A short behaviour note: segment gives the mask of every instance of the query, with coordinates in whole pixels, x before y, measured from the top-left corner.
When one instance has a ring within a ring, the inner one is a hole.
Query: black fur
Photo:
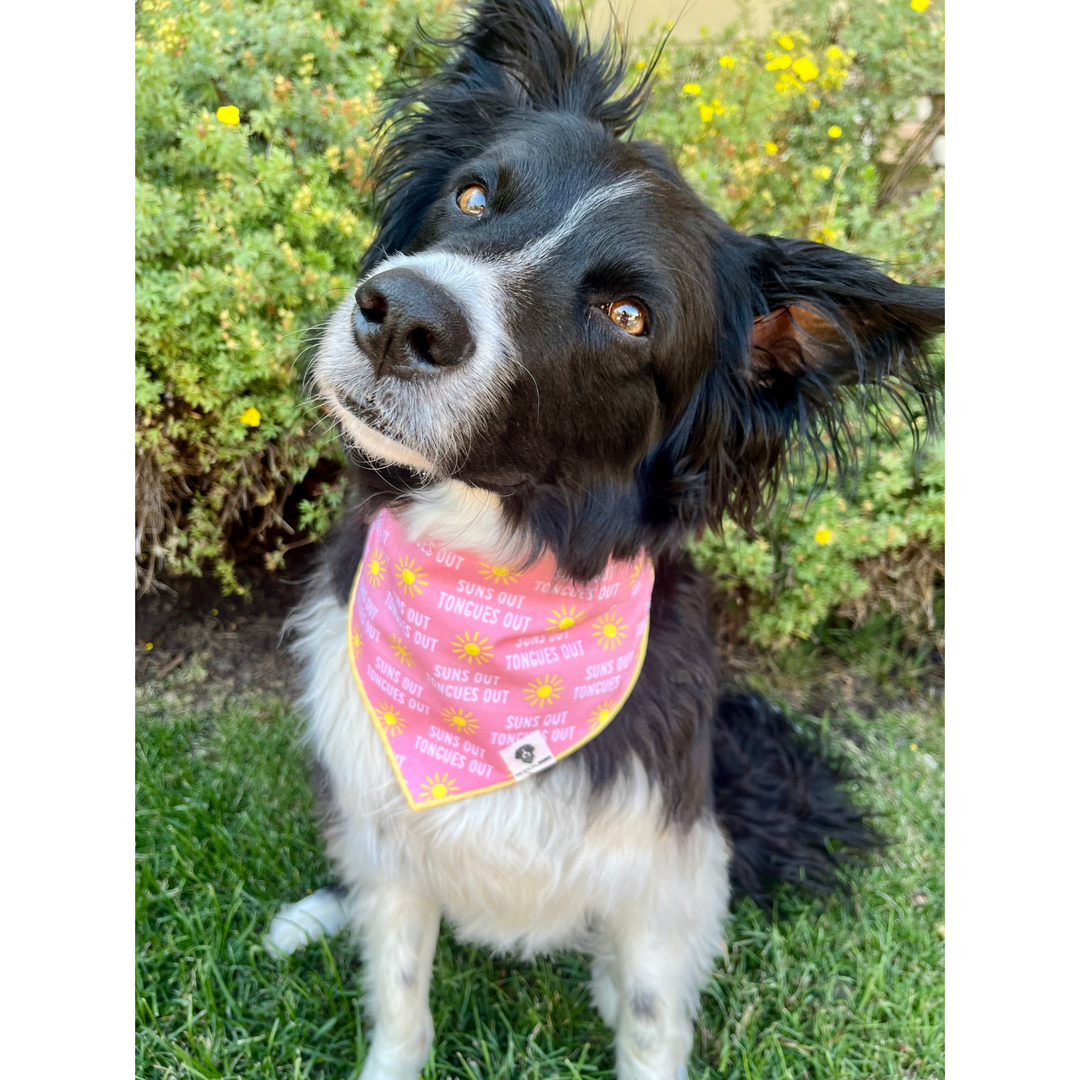
[[[737,234],[700,201],[657,146],[626,136],[647,100],[649,70],[623,94],[624,50],[617,40],[591,49],[546,0],[484,0],[474,10],[444,69],[405,92],[390,107],[386,142],[373,170],[381,226],[360,267],[365,275],[391,254],[436,251],[494,263],[554,229],[582,197],[633,177],[640,192],[604,205],[603,228],[582,227],[516,287],[504,321],[521,361],[507,395],[470,437],[468,450],[439,461],[439,474],[498,494],[508,519],[531,539],[533,551],[551,550],[566,577],[585,581],[600,574],[610,558],[629,558],[645,547],[657,566],[649,649],[638,684],[614,723],[566,763],[585,764],[598,794],[636,758],[663,791],[671,819],[686,825],[713,807],[733,839],[736,884],[760,900],[770,879],[825,886],[834,865],[825,837],[862,849],[877,837],[839,792],[840,774],[775,711],[756,699],[722,699],[706,579],[693,569],[684,550],[687,537],[726,518],[749,530],[772,505],[792,446],[807,446],[826,474],[829,455],[842,470],[848,452],[848,411],[863,412],[885,395],[914,423],[918,411],[932,421],[934,400],[925,347],[944,326],[943,291],[897,283],[864,258],[806,241]],[[362,527],[377,511],[430,481],[404,468],[377,464],[353,453],[358,470],[356,513],[330,558],[337,594],[346,596],[361,552]],[[649,333],[631,338],[601,314],[604,303],[634,297],[649,313]],[[482,220],[460,213],[455,194],[473,183],[488,192]],[[382,422],[382,434],[409,444],[375,396],[364,423]]]

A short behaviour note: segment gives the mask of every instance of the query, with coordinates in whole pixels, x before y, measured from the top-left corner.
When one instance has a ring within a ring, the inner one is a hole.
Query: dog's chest
[[[601,917],[632,898],[663,860],[680,858],[678,841],[666,836],[658,794],[639,771],[604,791],[603,800],[591,800],[587,771],[573,756],[547,772],[507,788],[421,811],[408,808],[375,727],[354,684],[347,645],[347,612],[328,596],[312,604],[302,617],[298,647],[305,661],[308,687],[304,702],[310,739],[331,780],[335,824],[328,829],[328,847],[342,875],[354,886],[384,877],[403,878],[436,897],[462,937],[495,947],[533,953],[581,943],[592,916]]]

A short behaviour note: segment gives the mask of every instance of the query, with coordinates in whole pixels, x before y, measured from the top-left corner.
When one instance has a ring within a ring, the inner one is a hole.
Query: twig
[[[945,116],[945,94],[934,94],[931,113],[879,191],[875,209],[879,209],[887,203],[894,200],[899,191],[906,176],[928,151],[943,125]]]

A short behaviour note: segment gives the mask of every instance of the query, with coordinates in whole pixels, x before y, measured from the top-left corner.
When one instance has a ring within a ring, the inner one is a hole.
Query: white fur
[[[307,944],[324,936],[331,937],[339,933],[349,921],[349,915],[339,895],[333,889],[320,889],[296,903],[284,906],[272,921],[269,931],[263,938],[263,946],[272,956],[285,957],[301,949]]]
[[[717,825],[707,816],[684,832],[665,823],[660,797],[639,766],[598,799],[591,799],[588,777],[573,755],[551,771],[507,788],[419,812],[409,810],[353,680],[346,641],[347,611],[326,591],[297,616],[298,649],[307,677],[303,702],[311,744],[330,775],[336,816],[328,830],[328,849],[350,894],[353,922],[363,945],[368,1008],[375,1022],[374,1039],[362,1080],[414,1080],[427,1055],[433,1032],[428,1003],[428,984],[440,913],[446,916],[460,939],[528,957],[558,949],[579,948],[593,955],[593,997],[604,1020],[615,1028],[619,1080],[673,1080],[684,1075],[697,1000],[722,943],[722,920],[728,903],[727,845]],[[410,510],[412,527],[436,536],[462,523],[430,512],[440,501],[464,496],[444,487]]]

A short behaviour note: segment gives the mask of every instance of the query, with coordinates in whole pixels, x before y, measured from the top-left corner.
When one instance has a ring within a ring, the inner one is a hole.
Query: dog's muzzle
[[[464,312],[452,295],[443,287],[416,270],[405,267],[397,267],[375,275],[362,284],[355,294],[357,306],[353,319],[353,331],[358,347],[371,359],[377,379],[391,377],[404,380],[437,377],[443,370],[464,364],[474,352],[475,344]]]

